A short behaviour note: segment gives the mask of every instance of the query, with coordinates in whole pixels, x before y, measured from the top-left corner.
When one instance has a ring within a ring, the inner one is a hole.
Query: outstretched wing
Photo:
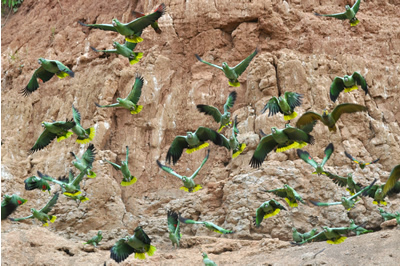
[[[332,83],[331,82],[330,91],[330,99],[334,102],[335,102],[339,95],[344,89],[345,88],[344,83],[344,82],[343,78],[339,77],[335,77]]]
[[[383,188],[383,194],[386,195],[394,186],[395,188],[396,183],[400,178],[400,164],[396,166],[392,169],[392,170],[390,174],[389,178]]]
[[[304,151],[300,149],[297,149],[297,153],[300,158],[304,161],[309,164],[316,169],[318,166],[318,165],[315,161],[309,154],[307,151]]]
[[[121,107],[123,106],[119,103],[116,103],[108,105],[100,105],[97,103],[94,104],[98,107],[104,108],[115,107]]]
[[[30,150],[31,152],[35,152],[44,148],[51,143],[52,140],[58,136],[47,129],[45,129],[39,137],[33,146]]]
[[[366,107],[362,105],[349,103],[345,103],[343,104],[337,105],[334,109],[331,114],[332,118],[336,121],[338,121],[338,120],[343,113],[351,113],[363,111],[367,111],[367,107]]]
[[[173,141],[167,153],[166,157],[166,161],[167,163],[171,163],[171,159],[172,159],[174,166],[181,156],[184,149],[189,147],[189,145],[186,140],[186,137],[184,136],[177,136]]]
[[[282,188],[277,188],[279,189],[267,190],[262,190],[265,192],[270,192],[278,196],[283,198],[287,197],[287,194],[286,189]]]
[[[122,262],[123,261],[131,255],[131,254],[135,252],[135,249],[126,243],[126,242],[125,238],[121,238],[123,239],[118,240],[111,249],[110,252],[110,257],[118,263]]]
[[[349,198],[349,200],[352,200],[356,198],[360,195],[362,194],[366,194],[368,190],[372,189],[376,181],[376,179],[374,179],[374,180],[369,186],[364,188],[358,192],[354,194],[354,195]]]
[[[207,152],[206,156],[203,160],[201,164],[198,169],[194,172],[190,178],[190,179],[194,179],[197,175],[199,171],[200,171],[203,166],[207,161],[209,157],[210,149],[208,149]]]
[[[310,144],[314,144],[314,137],[305,132],[304,131],[297,128],[291,127],[285,127],[287,128],[283,129],[284,134],[286,134],[289,139],[295,141],[300,142],[298,141],[303,141]]]
[[[135,82],[130,93],[129,94],[126,99],[130,100],[132,103],[137,104],[141,95],[143,85],[144,81],[143,77],[139,75],[136,75]]]
[[[327,203],[321,202],[310,200],[311,203],[316,206],[330,206],[335,205],[339,205],[343,204],[341,202],[337,202]]]
[[[163,3],[158,6],[158,7],[154,12],[144,16],[142,16],[126,24],[126,26],[132,30],[136,33],[142,32],[145,28],[155,22],[164,14],[165,14],[166,8],[165,4]]]
[[[282,112],[280,108],[278,103],[279,101],[277,97],[273,96],[267,103],[261,111],[262,115],[268,108],[269,110],[269,112],[268,117],[272,115],[272,116],[279,112],[283,113]]]
[[[60,71],[68,74],[69,76],[74,77],[74,72],[70,70],[70,69],[60,62],[56,60],[47,60],[50,62],[55,63]]]
[[[330,157],[334,150],[334,147],[332,143],[330,143],[326,148],[324,152],[325,154],[325,158],[324,156],[323,160],[321,164],[321,167],[325,166],[324,165]]]
[[[230,234],[234,233],[234,231],[228,230],[221,227],[211,222],[206,222],[204,223],[208,226],[206,227],[212,227],[208,229],[212,229],[215,232],[222,234]]]
[[[230,108],[232,108],[236,100],[237,95],[236,91],[232,91],[229,95],[225,104],[224,105],[224,112],[228,112]]]
[[[157,164],[160,168],[166,172],[175,176],[182,180],[182,176],[178,174],[171,168],[162,164],[157,160],[157,162],[156,160]]]
[[[353,6],[352,7],[352,8],[355,14],[356,13],[358,12],[361,1],[362,0],[357,0]]]
[[[58,191],[57,194],[56,192],[50,201],[39,211],[47,214],[52,208],[56,203],[58,199],[59,195]]]
[[[285,91],[284,96],[287,102],[292,110],[296,107],[301,105],[302,103],[302,99],[303,95],[298,93],[292,92],[286,92]]]
[[[209,128],[203,127],[199,127],[196,131],[195,133],[198,138],[200,141],[204,141],[211,140],[215,145],[227,147],[226,148],[229,150],[230,150],[230,145],[226,146],[226,144],[223,140],[222,136],[217,132],[216,131]]]
[[[91,46],[90,47],[91,49],[96,52],[112,53],[114,53],[118,54],[118,51],[115,49],[103,50],[99,50]]]
[[[177,229],[178,225],[179,227],[179,223],[178,214],[176,212],[169,210],[168,210],[167,214],[167,218],[168,228],[169,232],[174,233]],[[180,235],[179,231],[178,234],[179,235]]]
[[[326,176],[327,176],[336,184],[342,187],[346,187],[347,185],[347,178],[336,175],[329,172],[325,171]]]
[[[357,84],[361,85],[361,87],[365,92],[366,95],[368,92],[368,86],[365,79],[364,78],[359,72],[355,72],[352,74],[352,78],[357,82]]]
[[[80,126],[81,116],[80,112],[73,106],[75,105],[72,105],[73,117],[74,120],[76,124]]]
[[[300,128],[309,124],[315,123],[313,122],[317,120],[323,121],[322,120],[322,116],[314,112],[310,111],[305,113],[298,119],[298,120],[296,123],[296,127],[299,128]]]
[[[116,28],[111,24],[86,24],[80,21],[77,22],[80,24],[80,25],[92,28],[96,28],[107,31],[112,31],[117,32]]]
[[[345,12],[341,13],[331,14],[320,14],[316,12],[314,14],[317,16],[332,17],[342,20],[347,19],[347,17]]]
[[[112,165],[114,168],[114,169],[119,170],[121,170],[121,166],[117,164],[112,162],[105,159],[105,161]]]
[[[277,145],[278,144],[274,139],[271,134],[262,138],[259,143],[251,159],[250,163],[251,167],[256,168],[257,168],[262,164],[266,157],[268,153],[272,151]]]
[[[84,161],[84,165],[89,166],[89,168],[91,168],[95,158],[96,152],[96,150],[93,144],[91,143],[88,147],[86,151],[83,155],[82,157],[82,161]]]
[[[208,62],[203,60],[198,54],[195,54],[196,58],[201,62],[214,67],[219,69],[223,71],[223,68],[219,66]]]
[[[237,75],[240,76],[246,69],[250,63],[252,59],[256,56],[259,51],[259,50],[258,46],[255,51],[245,59],[233,68]]]
[[[204,222],[200,221],[196,221],[182,217],[180,214],[179,217],[180,222],[187,224],[204,224]]]
[[[87,171],[88,168],[89,170],[88,166],[84,171],[80,172],[78,176],[76,176],[72,182],[72,186],[73,185],[76,187],[78,187],[80,182],[81,182]]]
[[[27,96],[39,88],[39,84],[37,80],[38,79],[42,80],[43,83],[51,79],[54,75],[55,74],[45,70],[41,65],[34,73],[31,78],[28,84],[25,88],[21,90],[21,94],[22,92],[23,96]]]
[[[345,151],[345,155],[354,162],[358,164],[359,164],[359,161],[354,158],[348,153]]]
[[[222,116],[222,115],[218,109],[212,106],[200,104],[196,106],[199,111],[204,113],[208,115],[211,115],[217,123],[221,122]]]

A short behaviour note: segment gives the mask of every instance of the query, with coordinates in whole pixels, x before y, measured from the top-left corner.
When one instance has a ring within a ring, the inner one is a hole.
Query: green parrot
[[[201,224],[210,230],[221,234],[231,234],[236,233],[233,231],[224,229],[224,228],[218,226],[211,222],[205,221],[196,221],[188,219],[185,218],[179,215],[179,218],[180,222],[187,224]]]
[[[342,91],[349,92],[358,89],[357,85],[361,85],[361,87],[365,92],[366,95],[368,92],[368,86],[365,79],[364,78],[359,72],[355,72],[350,76],[346,75],[342,78],[343,77],[335,77],[330,87],[330,98],[334,103]]]
[[[295,107],[300,106],[302,103],[302,99],[303,95],[298,93],[292,92],[285,92],[283,97],[279,96],[278,98],[274,96],[270,99],[261,111],[262,115],[269,108],[269,112],[268,117],[274,115],[279,112],[283,114],[284,116],[284,120],[290,120],[295,118],[298,114],[294,111]]]
[[[342,13],[332,14],[320,14],[315,12],[314,14],[317,16],[333,17],[337,19],[344,20],[349,19],[350,21],[350,25],[352,26],[356,26],[359,22],[359,21],[356,17],[356,13],[358,12],[361,1],[362,0],[357,0],[353,6],[351,7],[348,5],[345,6],[346,11]]]
[[[95,131],[94,127],[91,127],[87,129],[84,129],[81,125],[81,115],[77,109],[72,105],[73,117],[74,123],[75,121],[75,126],[71,128],[72,132],[76,134],[78,136],[76,142],[80,144],[84,144],[88,143],[93,139],[95,135]]]
[[[83,245],[87,244],[91,245],[95,247],[98,247],[96,246],[100,244],[99,243],[103,238],[102,231],[98,231],[97,235],[93,237],[89,240],[87,242],[83,243]]]
[[[352,196],[348,197],[350,198],[342,197],[340,202],[324,203],[311,200],[309,201],[316,206],[324,206],[339,205],[343,205],[346,210],[349,211],[352,209],[359,200],[355,200],[356,198],[373,187],[373,186],[376,181],[376,178],[369,186],[364,188]]]
[[[222,115],[218,109],[212,106],[201,104],[197,105],[197,108],[199,111],[212,116],[217,123],[220,123],[220,127],[217,132],[219,132],[226,126],[231,124],[230,118],[231,114],[229,111],[230,108],[232,108],[236,100],[237,95],[236,91],[232,91],[229,95],[227,100],[225,104],[224,105],[224,112]]]
[[[158,25],[158,20],[157,20],[151,24],[150,25],[154,30],[157,34],[161,34],[162,32]],[[132,14],[137,18],[139,18],[144,16],[147,15],[143,13],[138,11],[132,11]],[[152,11],[154,12],[157,10]]]
[[[134,43],[142,42],[144,40],[139,36],[146,27],[152,24],[158,20],[165,12],[166,8],[164,2],[157,7],[154,12],[144,16],[138,18],[128,23],[123,23],[119,22],[116,18],[112,19],[112,24],[86,24],[79,21],[78,22],[80,25],[85,26],[92,28],[96,28],[107,31],[112,31],[117,32],[124,36],[126,41]]]
[[[225,62],[222,63],[222,67],[213,64],[205,61],[200,58],[199,55],[195,54],[196,58],[201,62],[219,69],[223,71],[228,80],[229,85],[235,87],[239,87],[240,85],[238,78],[246,69],[250,63],[252,59],[256,56],[259,51],[258,47],[254,52],[241,62],[234,67],[233,68],[229,67],[227,63]]]
[[[1,220],[3,220],[5,219],[11,214],[20,206],[27,202],[27,200],[22,198],[15,194],[11,195],[13,196],[5,195],[4,194],[3,200],[1,203]]]
[[[90,46],[91,49],[96,52],[111,53],[119,54],[123,56],[128,58],[131,65],[138,63],[141,57],[142,58],[144,53],[140,52],[133,52],[137,44],[135,43],[125,41],[123,45],[115,41],[114,40],[113,45],[115,49],[103,50],[98,50],[94,47]],[[137,35],[140,37],[141,33]]]
[[[62,193],[69,198],[75,201],[84,202],[89,200],[90,199],[86,197],[86,193],[84,194],[79,193],[74,195],[70,193],[69,194],[63,186],[61,186]],[[70,183],[70,180],[73,181],[74,177],[72,170],[70,170],[68,179],[66,176],[59,177],[58,180],[59,181],[63,183]],[[79,188],[80,190],[80,187]],[[68,193],[65,193],[66,192]]]
[[[114,259],[118,263],[123,261],[127,258],[133,253],[135,253],[135,258],[143,260],[146,258],[145,255],[146,252],[149,256],[153,256],[157,248],[151,245],[151,240],[148,236],[144,231],[141,226],[137,226],[134,231],[134,235],[130,237],[129,236],[119,239],[114,245],[111,250],[110,258]]]
[[[58,191],[41,210],[37,210],[31,207],[31,212],[33,213],[29,216],[21,218],[8,218],[12,221],[19,221],[27,219],[35,218],[42,222],[43,226],[48,226],[48,222],[49,220],[53,224],[57,217],[54,215],[48,215],[48,212],[50,212],[52,208],[56,203],[58,199],[59,195]]]
[[[94,104],[98,107],[104,108],[115,107],[122,107],[129,110],[131,114],[138,114],[143,109],[143,105],[137,105],[137,101],[138,102],[141,95],[144,79],[140,75],[136,75],[135,82],[133,86],[131,91],[127,97],[123,99],[121,98],[117,98],[118,103],[116,103],[108,105],[100,105],[97,103]]]
[[[362,190],[363,186],[359,183],[355,183],[352,177],[352,173],[348,173],[347,177],[344,177],[333,174],[329,172],[326,172],[326,175],[336,184],[342,187],[347,187],[346,190],[351,194],[349,195],[353,195],[358,192]]]
[[[170,163],[172,158],[174,166],[181,156],[184,149],[187,149],[186,153],[190,154],[191,153],[209,146],[209,143],[205,142],[208,140],[212,141],[215,145],[222,146],[230,150],[230,146],[225,142],[223,141],[223,137],[217,132],[209,128],[204,127],[200,127],[194,132],[187,132],[187,136],[176,136],[171,145],[167,153],[166,158],[166,162]]]
[[[86,170],[85,174],[86,174],[88,178],[94,178],[96,177],[96,173],[95,173],[91,170],[93,166],[92,165],[94,161],[96,153],[96,150],[93,144],[89,144],[88,148],[82,156],[81,160],[74,154],[76,153],[70,152],[70,153],[76,160],[71,163],[81,172]]]
[[[373,204],[377,205],[378,204],[382,204],[386,206],[387,204],[384,198],[388,195],[400,193],[400,181],[398,181],[400,177],[400,165],[396,165],[392,170],[390,174],[389,178],[384,185],[377,185],[373,186],[370,190],[366,191],[363,195],[364,196],[368,195],[370,197],[374,199]]]
[[[132,175],[131,175],[128,165],[129,148],[130,147],[126,146],[126,160],[121,162],[121,165],[105,160],[107,162],[113,166],[116,170],[121,171],[123,175],[123,179],[121,182],[121,186],[129,186],[137,182],[137,178]]]
[[[40,189],[44,192],[47,190],[49,194],[51,189],[50,186],[47,181],[39,177],[35,176],[31,176],[24,180],[25,185],[25,189],[28,190]]]
[[[314,137],[300,129],[292,127],[288,125],[283,129],[278,129],[275,127],[271,127],[271,134],[262,137],[251,159],[250,164],[253,168],[258,168],[262,164],[268,153],[275,149],[276,152],[282,152],[294,148],[301,148],[309,144],[314,144]]]
[[[327,240],[327,243],[332,244],[339,244],[343,242],[344,242],[347,237],[341,235],[343,235],[343,234],[347,235],[350,231],[355,230],[347,227],[331,228],[330,228],[326,226],[322,226],[323,230],[317,234],[311,237],[306,239],[299,243],[296,244],[301,245],[312,240],[320,240],[324,241]]]
[[[182,180],[182,181],[184,185],[180,189],[187,192],[195,192],[203,188],[202,187],[201,185],[195,184],[194,179],[197,175],[203,166],[207,161],[209,157],[209,153],[210,151],[208,148],[207,154],[203,161],[199,167],[190,177],[182,176],[176,173],[174,170],[167,166],[163,165],[157,160],[157,163],[160,168],[166,172],[175,176]]]
[[[329,143],[324,152],[326,154],[325,155],[321,163],[322,164],[317,164],[313,158],[311,157],[307,151],[304,151],[300,149],[297,149],[297,153],[300,158],[307,163],[312,166],[316,170],[311,174],[316,174],[320,175],[322,174],[327,175],[323,168],[325,164],[330,157],[334,150],[334,147],[332,143]]]
[[[370,233],[368,232],[373,232],[373,230],[368,230],[364,228],[361,226],[357,226],[354,221],[355,220],[350,219],[350,224],[349,229],[350,229],[355,232],[358,237],[361,234]]]
[[[22,96],[27,96],[39,88],[38,79],[44,83],[51,79],[55,74],[61,79],[67,76],[74,77],[74,73],[70,69],[60,62],[56,60],[47,60],[43,58],[38,58],[38,62],[41,66],[35,71],[27,86],[21,90]]]
[[[258,228],[263,220],[276,215],[282,210],[286,210],[286,208],[274,199],[265,202],[261,204],[259,208],[256,211],[256,216],[254,220],[254,225]]]
[[[171,240],[173,247],[179,248],[180,238],[181,240],[182,235],[180,232],[180,222],[177,213],[169,210],[167,214],[167,218],[169,235],[169,239]]]
[[[208,258],[208,256],[204,251],[202,254],[203,258],[203,262],[205,266],[217,266],[217,264],[215,262]]]
[[[73,132],[68,131],[73,128],[76,124],[74,121],[70,120],[71,121],[67,120],[65,122],[63,121],[43,122],[41,124],[45,129],[36,141],[34,145],[30,150],[31,153],[35,152],[44,148],[51,143],[52,140],[57,137],[57,142],[60,142],[61,140],[69,138],[73,133]]]
[[[365,166],[376,163],[377,162],[381,159],[379,158],[369,163],[365,163],[357,160],[350,155],[350,154],[345,151],[345,155],[354,162],[359,165],[362,170],[363,168],[364,170]]]
[[[244,143],[239,143],[237,136],[239,134],[239,130],[237,128],[237,124],[238,124],[237,120],[237,116],[235,116],[234,122],[232,128],[232,133],[229,139],[227,139],[224,135],[220,134],[223,138],[223,142],[225,147],[228,146],[232,149],[233,153],[232,154],[232,158],[236,158],[238,156],[243,152],[246,147],[246,144]]]
[[[318,233],[318,231],[317,229],[313,229],[310,231],[303,234],[298,232],[296,228],[293,227],[292,229],[292,233],[293,239],[296,243],[299,243],[313,236]]]
[[[316,120],[320,120],[325,125],[329,127],[329,131],[337,132],[336,123],[342,114],[347,113],[351,113],[363,111],[367,111],[366,107],[361,105],[349,103],[343,103],[345,104],[340,104],[335,107],[331,114],[325,108],[322,115],[316,113],[311,111],[304,113],[297,121],[295,126],[299,128],[308,124]]]
[[[298,207],[298,205],[297,201],[299,201],[304,204],[306,204],[305,203],[302,198],[293,188],[288,185],[284,184],[283,188],[281,188],[270,190],[262,190],[265,192],[270,192],[280,197],[284,198],[284,199],[288,204],[291,207]]]
[[[381,215],[384,220],[384,221],[393,220],[391,219],[396,219],[398,225],[399,223],[400,225],[400,214],[399,212],[393,213],[394,214],[385,211],[381,208],[378,208]]]
[[[81,190],[79,183],[81,182],[87,171],[81,171],[79,175],[75,177],[74,176],[71,170],[70,169],[68,180],[67,180],[63,178],[59,180],[57,180],[47,175],[42,174],[38,171],[39,176],[44,179],[48,181],[50,181],[60,185],[62,189],[64,195],[71,197],[77,196],[81,194]]]

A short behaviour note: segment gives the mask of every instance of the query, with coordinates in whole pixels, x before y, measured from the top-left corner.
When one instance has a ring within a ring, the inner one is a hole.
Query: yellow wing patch
[[[240,83],[238,82],[232,82],[228,81],[229,85],[235,87],[240,87]]]

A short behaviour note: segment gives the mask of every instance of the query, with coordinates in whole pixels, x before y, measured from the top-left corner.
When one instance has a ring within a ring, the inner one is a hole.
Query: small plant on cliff
[[[23,0],[2,0],[2,5],[6,5],[11,9],[15,12],[13,13],[17,12],[18,9],[21,4],[22,4]]]

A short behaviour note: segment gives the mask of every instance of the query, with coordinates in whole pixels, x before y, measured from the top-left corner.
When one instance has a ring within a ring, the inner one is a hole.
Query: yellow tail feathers
[[[43,224],[43,227],[47,227],[49,224],[47,222]]]
[[[197,147],[187,149],[186,152],[188,154],[193,153],[195,151],[205,148],[209,146],[209,143],[206,142]]]
[[[189,189],[183,186],[179,188],[181,189],[179,190],[182,190],[188,192],[189,192]]]
[[[226,125],[221,125],[217,132],[218,132],[218,133],[222,131],[222,130],[225,126]]]
[[[74,194],[67,192],[62,193],[67,196],[73,197],[81,194],[81,191],[77,191],[79,192],[73,193]]]
[[[350,23],[351,26],[355,26],[359,24],[359,20],[357,18],[355,21],[351,22]]]
[[[79,137],[76,141],[76,143],[82,144],[86,144],[90,142],[95,136],[95,131],[94,127],[90,127],[92,128],[89,128],[85,130],[88,135],[89,135],[88,138],[83,139],[79,139]]]
[[[135,253],[135,258],[137,258],[143,260],[146,258],[145,255],[145,253]]]
[[[90,178],[95,178],[97,176],[96,173],[92,172],[94,171],[88,170],[88,172],[87,177]]]
[[[192,192],[195,192],[203,188],[202,187],[201,185],[196,185],[192,190]]]
[[[298,203],[295,201],[293,202],[288,199],[289,198],[284,198],[284,199],[288,204],[290,207],[298,207]]]
[[[125,40],[132,43],[138,43],[143,41],[143,38],[140,37],[135,35],[133,35],[129,37],[125,37]]]
[[[387,204],[387,202],[383,200],[378,202],[378,201],[373,200],[375,201],[371,202],[375,205],[378,205],[378,203],[383,205],[386,206]]]
[[[350,190],[349,188],[345,188],[347,189],[345,190],[349,192],[352,197],[354,194],[356,194],[351,191]]]
[[[339,244],[345,241],[346,238],[347,240],[347,237],[341,236],[341,237],[335,240],[327,240],[326,242],[329,244]]]
[[[238,82],[234,82],[228,81],[229,85],[235,87],[240,87],[240,83]]]
[[[143,106],[141,105],[137,105],[134,111],[133,109],[131,112],[131,114],[137,114],[141,112],[143,108]]]
[[[344,92],[350,92],[354,90],[357,90],[358,89],[357,85],[352,86],[354,87],[346,88],[345,87]]]
[[[150,247],[148,251],[146,252],[149,256],[153,256],[156,250],[157,250],[155,246],[150,245]]]
[[[125,186],[129,186],[132,185],[137,182],[137,178],[133,176],[130,176],[133,178],[129,181],[125,181],[123,180],[120,184],[125,187]]]
[[[280,211],[281,211],[278,207],[274,212],[264,215],[264,219],[266,219],[273,216],[277,215]]]
[[[289,115],[284,115],[284,120],[286,121],[296,118],[298,114],[296,114],[298,113],[294,111]]]
[[[60,72],[56,74],[58,78],[59,77],[61,79],[62,79],[67,76],[69,76],[69,74],[65,72]]]
[[[232,158],[236,158],[238,156],[243,152],[246,147],[246,145],[247,144],[243,143],[239,146],[239,148],[234,154],[233,152]]]
[[[73,132],[68,132],[63,136],[61,136],[57,137],[57,142],[61,142],[59,141],[69,138],[72,134],[73,136]]]
[[[51,215],[51,219],[50,222],[53,223],[55,222],[53,221],[55,221],[57,217],[53,215],[52,217]]]
[[[81,198],[83,197],[79,198],[80,202],[84,202],[90,200],[86,197]]]

